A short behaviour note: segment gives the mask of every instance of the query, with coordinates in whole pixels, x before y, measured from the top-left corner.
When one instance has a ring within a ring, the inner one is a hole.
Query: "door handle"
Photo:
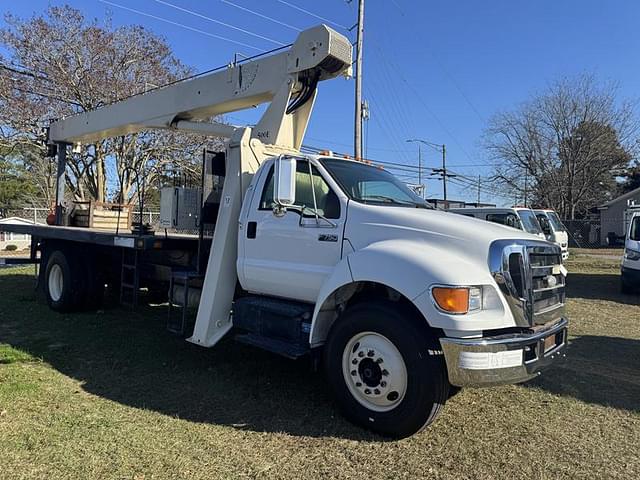
[[[255,239],[256,238],[257,226],[257,222],[253,221],[249,221],[247,225],[247,238],[251,239]]]

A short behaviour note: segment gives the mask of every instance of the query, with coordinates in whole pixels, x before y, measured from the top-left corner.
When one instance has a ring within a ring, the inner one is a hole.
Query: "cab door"
[[[298,159],[296,166],[296,193],[295,206],[280,214],[274,213],[274,199],[273,164],[266,169],[257,183],[248,214],[242,221],[242,259],[238,267],[242,270],[240,277],[243,288],[251,292],[311,302],[315,302],[321,287],[341,258],[342,243],[346,213],[346,203],[331,187],[315,166],[305,159]],[[316,216],[313,212],[315,203],[317,210],[326,220]]]

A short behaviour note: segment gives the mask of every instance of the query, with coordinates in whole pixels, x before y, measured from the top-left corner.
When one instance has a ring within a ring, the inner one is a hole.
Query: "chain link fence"
[[[620,248],[624,246],[624,226],[622,220],[604,220],[597,218],[589,219],[565,220],[562,221],[567,228],[570,248]]]

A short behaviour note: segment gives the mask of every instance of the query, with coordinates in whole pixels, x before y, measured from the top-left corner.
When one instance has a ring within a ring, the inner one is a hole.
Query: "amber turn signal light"
[[[469,288],[458,288],[434,287],[432,290],[432,295],[439,308],[445,312],[457,314],[463,314],[469,311]]]

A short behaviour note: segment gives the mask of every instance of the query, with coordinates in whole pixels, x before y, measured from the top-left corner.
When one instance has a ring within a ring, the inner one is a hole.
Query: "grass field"
[[[570,263],[568,314],[571,320],[571,345],[563,362],[531,384],[480,390],[466,389],[450,400],[438,421],[422,433],[402,441],[388,441],[346,423],[332,403],[321,375],[312,373],[307,362],[291,362],[228,340],[210,351],[191,345],[164,332],[165,309],[158,307],[134,313],[116,308],[93,314],[58,315],[34,299],[32,269],[0,269],[0,478],[16,479],[277,478],[605,478],[640,479],[640,296],[622,296],[618,292],[618,262],[573,251]]]

